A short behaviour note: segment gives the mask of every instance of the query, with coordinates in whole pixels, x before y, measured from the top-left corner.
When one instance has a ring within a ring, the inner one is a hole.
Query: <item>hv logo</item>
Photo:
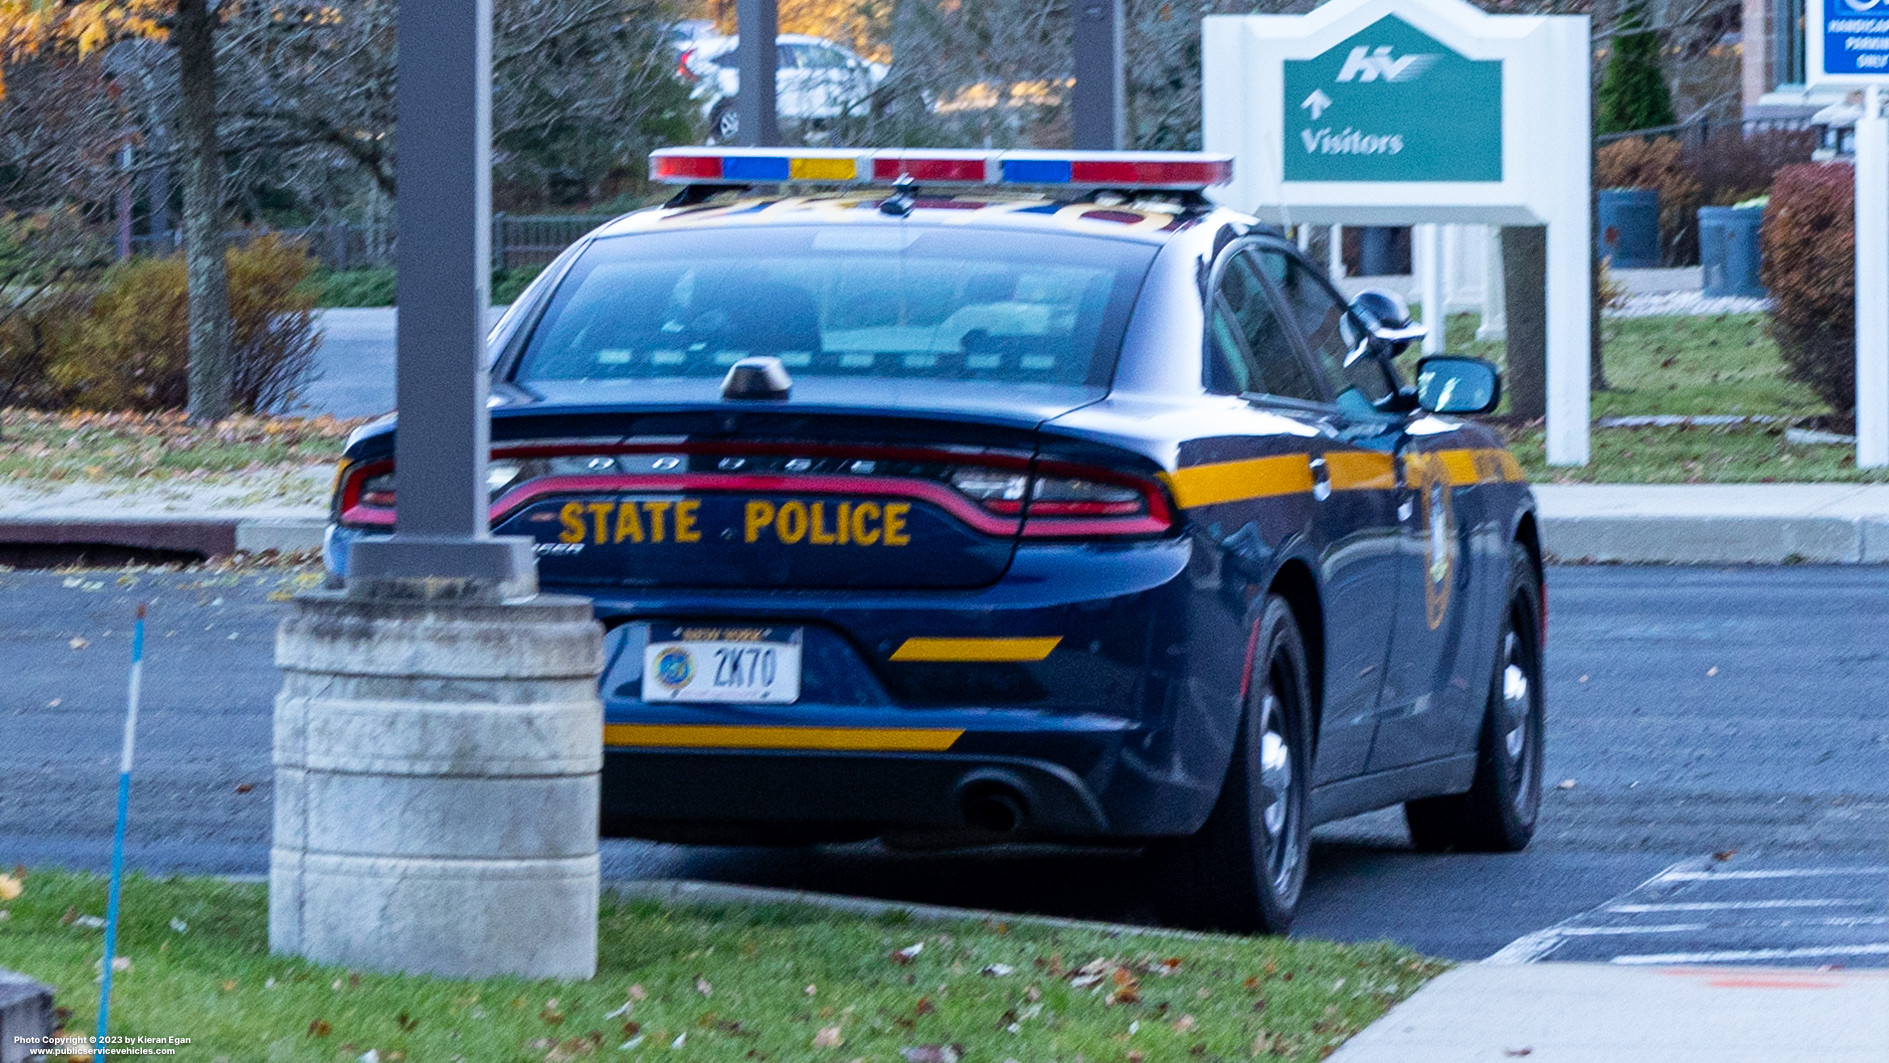
[[[1376,46],[1358,45],[1351,50],[1334,80],[1339,83],[1384,81],[1393,83],[1414,80],[1435,64],[1440,57],[1434,54],[1409,54],[1399,57],[1393,57],[1393,47],[1389,45]]]
[[[1287,181],[1334,182],[1496,182],[1502,180],[1502,60],[1473,59],[1395,15],[1386,15],[1307,58],[1283,60],[1283,178]]]

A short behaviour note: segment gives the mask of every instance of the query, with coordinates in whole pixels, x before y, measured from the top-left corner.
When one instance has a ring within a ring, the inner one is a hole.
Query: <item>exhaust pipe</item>
[[[1014,833],[1026,825],[1028,802],[1018,787],[1006,779],[983,776],[966,780],[960,787],[960,801],[962,813],[967,824],[981,831],[1002,834]]]

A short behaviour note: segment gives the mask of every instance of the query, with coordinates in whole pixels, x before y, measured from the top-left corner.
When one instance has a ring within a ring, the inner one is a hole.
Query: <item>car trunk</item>
[[[512,477],[495,491],[494,533],[527,537],[536,544],[541,582],[554,587],[699,587],[783,590],[959,589],[986,586],[1003,576],[1016,547],[1035,453],[1036,425],[1089,399],[1085,388],[1052,403],[1016,401],[966,416],[942,416],[921,402],[887,403],[882,390],[875,408],[819,403],[754,404],[665,402],[596,406],[538,396],[494,410],[494,477]]]

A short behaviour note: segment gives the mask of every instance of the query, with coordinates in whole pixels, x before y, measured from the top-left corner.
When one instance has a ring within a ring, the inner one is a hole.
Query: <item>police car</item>
[[[1393,298],[1368,293],[1352,305],[1280,234],[1203,196],[1230,175],[1230,159],[1198,154],[667,148],[653,155],[654,178],[680,186],[669,205],[616,219],[571,246],[514,304],[493,331],[491,527],[536,542],[543,586],[590,596],[606,629],[603,826],[611,834],[688,842],[801,843],[876,838],[908,843],[1077,842],[1141,847],[1169,919],[1228,930],[1284,930],[1299,900],[1316,824],[1401,803],[1418,848],[1499,851],[1524,847],[1535,824],[1541,780],[1545,603],[1536,505],[1516,460],[1492,430],[1461,418],[1494,408],[1500,380],[1486,361],[1431,356],[1404,373],[1394,362],[1417,335]],[[354,435],[334,501],[328,563],[344,576],[351,543],[392,530],[397,492],[391,421]]]

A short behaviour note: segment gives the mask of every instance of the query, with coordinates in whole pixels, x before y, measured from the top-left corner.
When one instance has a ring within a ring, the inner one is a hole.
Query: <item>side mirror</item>
[[[1412,322],[1407,303],[1398,294],[1378,289],[1368,289],[1358,294],[1350,304],[1351,311],[1366,327],[1373,338],[1389,346],[1393,354],[1399,353],[1412,342],[1421,339],[1427,332],[1426,326]]]
[[[1435,413],[1458,414],[1476,414],[1489,412],[1498,405],[1501,395],[1500,371],[1491,363],[1483,359],[1463,356],[1440,355],[1422,359],[1417,366],[1417,403],[1424,410]]]

